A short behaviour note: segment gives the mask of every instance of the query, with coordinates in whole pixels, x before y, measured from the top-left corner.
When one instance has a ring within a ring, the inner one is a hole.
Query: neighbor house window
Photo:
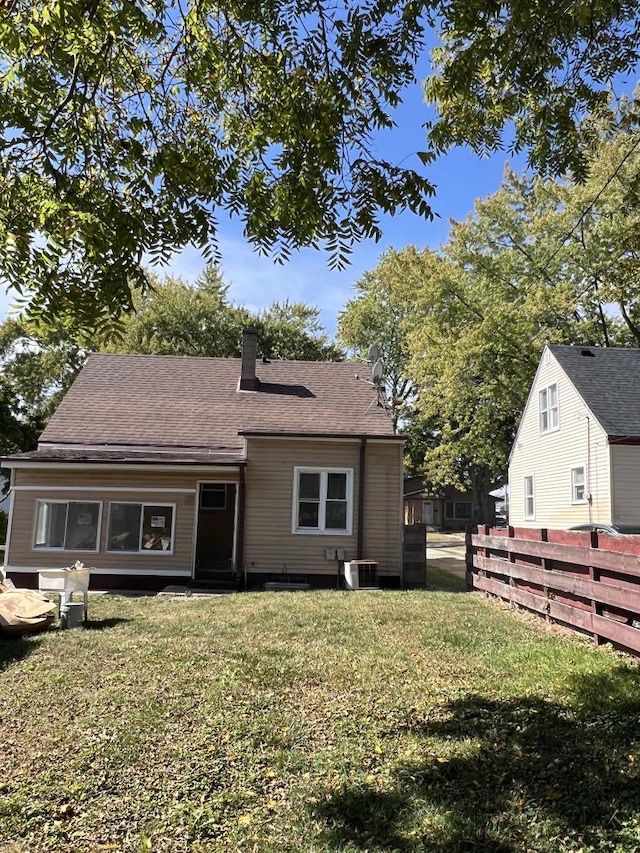
[[[558,396],[557,385],[555,383],[539,391],[539,416],[540,432],[545,433],[557,430],[559,426],[558,407]]]
[[[101,510],[101,502],[81,502],[37,501],[34,547],[40,549],[56,549],[74,551],[97,551],[98,547]]]
[[[524,479],[524,513],[525,519],[530,520],[535,518],[534,486],[534,480],[533,476],[526,476]]]
[[[146,553],[150,551],[172,553],[174,532],[175,504],[111,503],[110,508],[108,550],[113,551],[121,551]]]
[[[470,520],[472,516],[472,505],[470,501],[445,501],[445,516],[447,520]]]
[[[585,466],[578,466],[571,469],[571,487],[572,503],[575,504],[586,502],[585,475]]]
[[[293,532],[304,533],[337,533],[350,534],[352,527],[352,469],[295,468],[294,477],[294,501]]]

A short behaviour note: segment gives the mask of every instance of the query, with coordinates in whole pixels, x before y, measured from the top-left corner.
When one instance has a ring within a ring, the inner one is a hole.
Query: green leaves
[[[531,165],[544,175],[570,174],[583,181],[593,139],[585,116],[606,114],[609,97],[608,85],[618,74],[625,74],[638,65],[640,37],[636,6],[623,0],[605,0],[597,5],[575,2],[524,3],[516,0],[494,5],[482,1],[437,3],[442,43],[432,54],[436,71],[425,84],[426,99],[437,107],[438,119],[431,127],[430,138],[437,151],[445,151],[457,144],[468,144],[479,153],[488,154],[506,148],[511,151],[528,150]]]
[[[544,343],[640,346],[639,238],[640,230],[640,139],[636,133],[618,133],[612,138],[594,119],[591,129],[597,142],[586,182],[552,181],[507,172],[500,191],[476,203],[475,215],[452,225],[449,241],[438,253],[409,247],[383,255],[377,268],[356,285],[356,294],[340,317],[340,337],[362,354],[371,341],[381,345],[392,376],[402,376],[411,390],[400,413],[401,430],[406,434],[405,459],[410,471],[421,471],[435,487],[446,485],[473,491],[478,502],[506,476],[508,457]],[[490,515],[487,507],[474,506],[474,518],[480,520]]]
[[[320,323],[318,309],[302,303],[275,303],[255,314],[242,306],[233,304],[229,298],[229,288],[224,282],[218,268],[210,263],[193,285],[178,278],[168,278],[162,281],[154,280],[152,289],[135,298],[135,312],[123,319],[119,333],[97,342],[102,350],[114,352],[217,357],[239,357],[243,328],[250,327],[257,329],[260,355],[270,358],[330,361],[339,360],[344,356],[339,348],[331,344]]]
[[[429,216],[430,183],[415,171],[375,160],[371,134],[376,128],[392,126],[389,110],[398,103],[403,87],[413,80],[413,65],[422,47],[423,31],[409,1],[390,14],[385,4],[343,8],[289,0],[274,5],[154,2],[68,4],[47,0],[31,3],[14,0],[10,26],[0,24],[0,224],[0,276],[33,295],[33,311],[42,318],[60,317],[77,327],[107,327],[147,286],[142,260],[164,261],[191,241],[213,254],[220,210],[240,215],[253,246],[284,261],[299,245],[327,246],[332,264],[343,267],[355,240],[379,235],[378,210],[392,212],[407,207]]]

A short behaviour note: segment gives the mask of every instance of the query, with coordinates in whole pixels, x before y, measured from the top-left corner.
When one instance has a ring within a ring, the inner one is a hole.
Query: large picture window
[[[173,552],[175,504],[110,503],[108,550],[143,553],[152,552],[162,552],[168,554]]]
[[[83,502],[37,501],[34,547],[38,549],[56,549],[74,551],[89,551],[94,552],[98,550],[101,509],[101,502]]]
[[[350,534],[352,527],[352,469],[296,468],[294,476],[294,506],[293,531],[299,533],[337,533]]]
[[[546,433],[559,429],[558,395],[557,386],[555,383],[539,391],[539,424],[541,433]]]

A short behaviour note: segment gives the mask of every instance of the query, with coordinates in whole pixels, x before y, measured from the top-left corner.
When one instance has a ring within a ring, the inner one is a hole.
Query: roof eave
[[[237,433],[241,437],[256,438],[306,439],[315,440],[325,439],[338,440],[356,440],[365,439],[369,440],[394,441],[401,443],[406,441],[406,437],[393,434],[359,433],[295,432],[274,431],[242,430]]]

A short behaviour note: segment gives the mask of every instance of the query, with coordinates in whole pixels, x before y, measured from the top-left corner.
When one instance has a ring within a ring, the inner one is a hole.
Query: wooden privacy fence
[[[467,580],[470,587],[496,596],[581,632],[591,634],[597,642],[609,642],[640,655],[640,536],[627,536],[577,531],[518,528],[500,528],[478,527],[477,533],[467,534]]]
[[[404,526],[403,550],[403,586],[408,589],[425,587],[427,578],[426,573],[426,524],[419,523]]]

